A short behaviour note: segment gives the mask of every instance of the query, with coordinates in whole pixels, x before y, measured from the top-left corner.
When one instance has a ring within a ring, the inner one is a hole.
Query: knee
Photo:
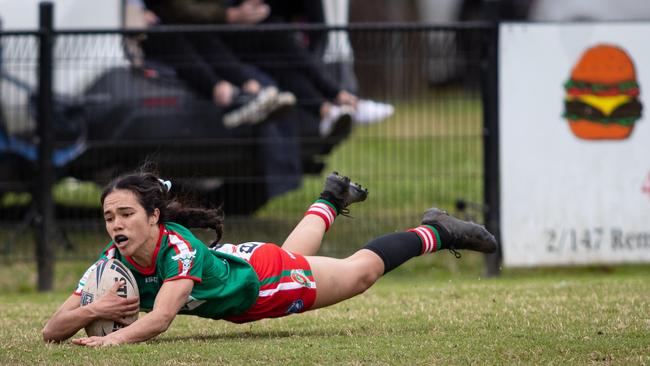
[[[354,285],[356,294],[360,294],[364,292],[368,289],[381,277],[382,273],[376,270],[372,269],[368,269],[359,272],[355,279],[355,283]]]

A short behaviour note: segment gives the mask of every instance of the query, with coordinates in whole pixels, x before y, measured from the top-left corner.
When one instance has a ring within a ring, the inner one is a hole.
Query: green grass
[[[266,320],[246,325],[179,316],[166,334],[142,344],[90,350],[68,344],[43,344],[39,330],[74,287],[76,281],[107,240],[99,217],[97,229],[80,229],[70,233],[76,248],[71,252],[56,244],[56,254],[61,260],[55,265],[54,292],[42,294],[35,291],[36,276],[31,235],[23,235],[10,243],[11,254],[3,257],[0,268],[0,364],[184,365],[255,364],[283,365],[340,364],[352,365],[545,364],[552,365],[619,364],[650,364],[650,266],[589,267],[524,270],[505,269],[500,279],[483,279],[482,256],[467,254],[457,261],[448,252],[415,259],[382,279],[365,294],[332,307],[281,319]],[[405,101],[396,101],[396,116],[380,124],[360,127],[326,159],[326,169],[320,177],[305,177],[302,188],[272,200],[252,218],[227,218],[224,242],[259,240],[281,242],[309,204],[321,190],[324,175],[335,169],[370,188],[369,201],[353,207],[354,218],[339,218],[323,243],[323,254],[344,255],[357,249],[367,240],[382,233],[401,230],[417,223],[424,208],[434,204],[450,209],[457,197],[480,203],[482,196],[481,104],[477,96],[457,90],[445,90]],[[58,203],[86,207],[98,207],[99,189],[94,184],[67,179],[56,185],[53,196]],[[30,195],[7,193],[0,202],[1,206],[26,205]],[[3,244],[7,233],[0,232]]]
[[[298,214],[304,211],[304,202],[311,200],[322,188],[323,177],[331,171],[336,170],[367,186],[370,191],[369,201],[355,208],[355,213],[371,213],[394,217],[421,213],[424,207],[433,203],[450,208],[456,198],[461,197],[478,202],[482,200],[482,149],[479,101],[468,95],[459,96],[452,92],[441,95],[433,95],[428,99],[417,99],[396,104],[396,114],[388,120],[376,125],[357,127],[350,138],[336,149],[326,160],[326,168],[321,176],[304,178],[303,187],[271,201],[257,214],[261,217],[271,217],[279,211]]]
[[[75,247],[73,253],[56,244],[57,257],[68,259],[56,263],[53,293],[40,294],[35,291],[36,275],[30,234],[10,243],[11,254],[2,258],[0,269],[0,364],[186,365],[245,364],[293,365],[298,364],[394,365],[519,364],[579,365],[590,364],[650,364],[650,266],[584,267],[525,270],[505,269],[500,279],[482,279],[483,264],[481,255],[466,254],[458,261],[448,252],[415,259],[383,278],[365,294],[332,307],[281,319],[267,320],[246,325],[179,316],[168,332],[144,344],[98,349],[86,349],[69,344],[45,345],[40,339],[40,329],[73,288],[80,275],[107,240],[99,217],[97,229],[79,229],[71,234]],[[370,187],[369,201],[353,207],[354,218],[339,218],[324,240],[323,253],[340,256],[352,252],[373,236],[413,226],[427,205],[436,204],[450,209],[456,197],[481,202],[482,173],[479,101],[451,90],[398,104],[396,116],[381,124],[356,129],[352,137],[329,156],[324,174],[335,169]],[[280,242],[321,189],[323,177],[305,177],[303,187],[271,201],[252,218],[227,218],[224,242],[263,240]],[[91,184],[66,179],[54,191],[57,202],[91,207],[97,204],[99,190]],[[9,194],[4,197],[2,205],[24,204],[30,197]],[[210,234],[198,233],[207,240]]]
[[[499,365],[522,364],[576,365],[593,364],[650,364],[650,295],[650,266],[630,267],[528,270],[507,270],[500,279],[481,279],[479,273],[480,257],[470,255],[457,262],[446,253],[417,259],[387,276],[365,294],[332,307],[294,316],[241,325],[180,315],[166,333],[143,344],[97,349],[86,349],[68,344],[45,345],[40,339],[40,329],[55,309],[69,294],[63,289],[72,285],[74,276],[65,273],[83,268],[78,263],[64,263],[57,271],[57,292],[46,294],[32,292],[0,291],[3,315],[0,319],[0,364],[83,364],[106,365],[158,364],[162,365],[231,364],[322,364],[370,365],[491,364]],[[11,288],[7,275],[23,273],[30,268],[6,266],[1,271],[0,290]]]

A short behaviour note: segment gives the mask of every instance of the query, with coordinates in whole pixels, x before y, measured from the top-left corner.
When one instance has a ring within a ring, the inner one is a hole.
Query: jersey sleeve
[[[83,289],[86,283],[91,272],[96,268],[99,263],[103,261],[114,257],[115,252],[116,248],[114,246],[112,241],[102,252],[98,259],[85,271],[78,283],[76,288],[73,292],[74,295],[80,296]]]
[[[187,278],[199,283],[202,282],[203,266],[204,258],[206,250],[200,250],[202,243],[197,243],[193,240],[189,238],[185,238],[174,232],[169,232],[168,241],[170,248],[166,251],[166,255],[164,259],[164,267],[163,272],[164,278],[164,282],[178,279]]]
[[[83,289],[87,281],[90,274],[97,266],[101,259],[100,259],[95,262],[86,270],[81,278],[78,283],[78,284],[76,288],[73,292],[74,295],[76,295],[80,296]]]

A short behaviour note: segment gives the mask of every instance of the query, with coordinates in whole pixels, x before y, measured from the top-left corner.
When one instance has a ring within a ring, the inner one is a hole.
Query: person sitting
[[[251,31],[221,33],[218,37],[237,58],[247,64],[253,65],[269,75],[281,88],[296,95],[298,105],[316,118],[319,137],[338,139],[349,134],[356,116],[360,123],[371,123],[390,116],[393,112],[392,106],[387,105],[380,117],[376,112],[379,105],[359,98],[333,81],[322,62],[296,41],[294,33],[277,31],[261,32]],[[229,1],[221,0],[145,0],[146,6],[159,16],[163,24],[231,24],[248,25],[284,22],[285,20],[271,15],[272,8],[261,0],[246,0],[238,2],[234,5]]]
[[[211,34],[201,33],[159,33],[151,32],[141,44],[147,59],[161,62],[172,67],[179,77],[186,81],[191,87],[212,100],[218,106],[224,109],[223,124],[229,129],[245,124],[254,124],[282,114],[292,107],[297,101],[291,92],[279,91],[273,80],[254,67],[241,62],[219,38]],[[170,17],[161,18],[155,11],[157,2],[145,1],[148,18],[153,19],[154,24],[178,24],[178,18]],[[184,25],[186,18],[181,17]]]
[[[349,41],[347,31],[331,31],[326,33],[310,30],[302,31],[304,41],[300,44],[316,57],[317,62],[323,61],[323,74],[331,74],[328,78],[337,80],[338,88],[356,94],[358,90],[358,84],[353,68],[353,51]],[[330,26],[342,26],[347,24],[348,20],[347,2],[334,0],[296,0],[292,1],[276,0],[266,0],[271,12],[269,18],[272,22],[319,24],[326,24]],[[366,125],[381,122],[394,114],[394,108],[391,104],[363,98],[359,98],[354,104],[352,115],[353,123]]]

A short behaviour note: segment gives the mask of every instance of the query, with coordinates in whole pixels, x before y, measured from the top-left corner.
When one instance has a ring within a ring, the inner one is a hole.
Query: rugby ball
[[[117,295],[123,297],[137,297],[139,293],[137,283],[131,271],[122,263],[118,260],[114,259],[105,260],[99,261],[94,269],[90,272],[85,285],[82,290],[81,297],[81,306],[85,306],[99,299],[111,289],[116,281],[122,281],[122,285],[117,289]],[[97,319],[86,326],[85,330],[88,336],[105,336],[137,320],[138,316],[136,313],[135,315],[123,318],[125,325],[119,323],[112,320],[104,319]]]

